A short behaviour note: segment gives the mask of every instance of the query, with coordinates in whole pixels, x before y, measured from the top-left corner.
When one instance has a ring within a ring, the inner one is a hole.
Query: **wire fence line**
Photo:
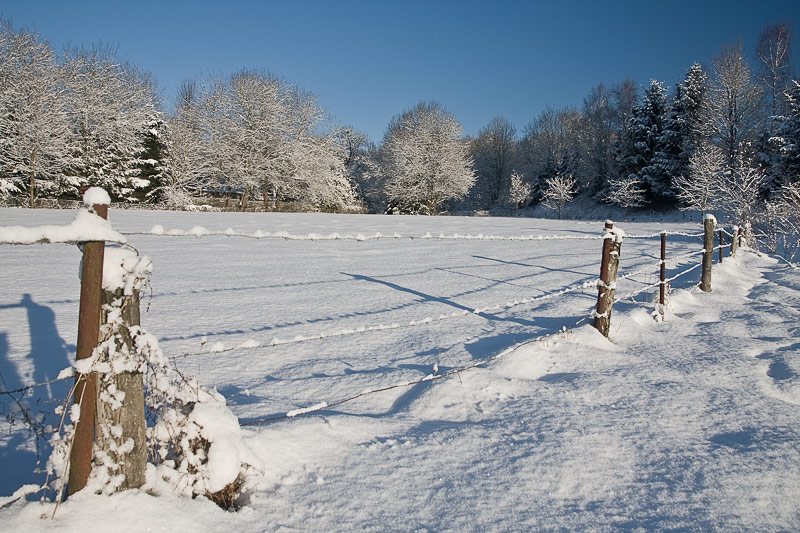
[[[289,339],[281,339],[275,336],[271,341],[261,342],[250,340],[240,345],[232,347],[220,346],[194,352],[188,352],[167,356],[173,360],[191,357],[224,353],[259,348],[272,348],[334,338],[378,332],[383,332],[427,326],[434,323],[476,315],[485,317],[488,313],[507,310],[518,306],[544,302],[573,293],[580,292],[597,287],[598,278],[592,276],[587,280],[581,281],[554,292],[533,297],[497,303],[458,312],[454,312],[433,317],[427,316],[421,319],[400,323],[380,324],[319,333],[307,335],[299,335]],[[617,277],[618,282],[626,280],[642,274],[651,273],[660,266],[660,260],[656,263],[633,271]],[[666,263],[673,263],[677,266],[689,257],[702,254],[704,250],[691,252],[671,259]],[[653,286],[649,284],[645,290]],[[640,290],[637,294],[644,291]]]
[[[476,315],[485,317],[488,313],[550,300],[598,286],[598,278],[592,277],[557,291],[534,297],[511,301],[433,317],[429,317],[404,323],[382,324],[304,336],[299,336],[286,340],[275,338],[269,343],[248,341],[239,346],[168,356],[174,361],[182,358],[267,347],[275,347],[339,337],[420,327],[447,320]],[[421,236],[384,235],[379,233],[373,235],[332,233],[327,235],[316,234],[294,235],[285,232],[265,233],[260,230],[252,234],[227,230],[223,232],[210,232],[204,228],[196,227],[188,231],[179,230],[142,232],[126,232],[124,236],[143,235],[163,237],[238,237],[256,239],[273,239],[315,241],[328,241],[412,240],[549,241],[583,240],[592,241],[603,239],[605,235],[539,235],[505,236],[477,234],[439,234],[438,238],[428,233]],[[332,402],[321,402],[310,407],[292,410],[284,414],[267,417],[244,423],[243,425],[255,425],[277,420],[291,418],[344,404],[368,395],[450,377],[459,373],[488,364],[522,347],[545,339],[566,331],[565,325],[561,330],[544,334],[513,346],[491,356],[462,367],[455,367],[440,374],[435,372],[420,379],[366,390]],[[675,275],[667,280],[649,284],[615,300],[633,299],[637,295],[669,283],[702,266],[698,264]],[[29,390],[73,378],[72,373],[63,372],[58,378],[46,382],[33,384],[11,390],[0,390],[1,395],[25,394]],[[701,237],[704,233],[662,232],[652,234],[637,234],[625,235],[625,239],[647,239],[669,235],[691,238]],[[619,276],[616,283],[629,280],[643,274],[650,274],[662,264],[661,259],[657,263],[644,266]],[[705,252],[701,250],[680,255],[663,262],[679,265],[686,259]],[[36,242],[61,242],[75,244],[82,241],[69,240],[57,241],[43,239]],[[572,328],[587,320],[591,316],[588,312]],[[124,240],[112,242],[129,247]],[[0,238],[0,244],[20,244],[5,241]]]
[[[486,241],[513,241],[517,242],[540,241],[584,240],[602,240],[604,235],[564,235],[552,234],[504,235],[484,234],[440,233],[436,235],[429,232],[421,235],[384,234],[379,232],[373,234],[355,233],[340,233],[336,232],[327,234],[316,233],[300,234],[294,234],[287,232],[265,232],[260,230],[250,233],[234,230],[230,228],[223,231],[216,230],[212,231],[199,226],[186,230],[176,229],[166,230],[162,228],[139,232],[120,232],[126,236],[175,237],[192,237],[197,238],[220,237],[233,237],[260,240],[270,239],[275,240],[298,241],[354,241],[361,242],[381,240],[439,241],[446,240]],[[704,233],[668,232],[661,232],[650,234],[626,234],[624,238],[637,239],[645,239],[658,237],[663,233],[674,236],[693,237],[702,237]]]
[[[253,350],[257,348],[271,348],[347,336],[420,327],[447,320],[468,316],[485,316],[486,313],[549,300],[597,286],[598,279],[593,277],[589,280],[577,283],[555,292],[531,298],[498,304],[485,307],[415,320],[400,324],[396,323],[386,325],[382,324],[304,336],[283,340],[276,338],[267,343],[248,341],[238,346],[225,348],[211,348],[205,351],[191,352],[168,356],[173,361],[189,357]],[[440,379],[473,368],[484,365],[521,346],[542,340],[558,333],[551,332],[517,345],[499,354],[464,367],[456,368],[444,373],[422,379],[363,392],[343,400],[331,403],[321,407],[300,413],[293,413],[260,420],[262,422],[292,417],[334,406],[357,399],[365,395],[412,385],[435,379]],[[63,376],[45,382],[28,385],[11,390],[0,390],[0,394],[8,395],[24,393],[32,389],[71,379],[72,373],[62,372]],[[637,269],[618,277],[617,282],[629,280],[635,276],[651,272],[661,264],[660,260],[656,264]],[[658,288],[663,283],[659,281],[620,297],[615,298],[615,302],[630,299],[641,293]],[[683,254],[666,261],[679,265],[687,258],[704,253],[704,249]],[[699,263],[664,281],[667,284],[699,268]],[[576,325],[586,320],[591,315],[587,312],[587,316],[579,320]],[[731,245],[722,245],[715,248],[726,247]]]

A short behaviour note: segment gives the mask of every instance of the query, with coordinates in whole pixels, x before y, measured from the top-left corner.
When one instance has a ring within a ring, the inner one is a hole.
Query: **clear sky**
[[[120,56],[151,72],[159,84],[166,108],[171,108],[180,81],[215,73],[228,74],[244,68],[261,68],[316,94],[336,123],[350,125],[380,142],[390,118],[422,100],[437,100],[456,116],[467,134],[474,135],[495,116],[506,116],[519,132],[546,107],[580,106],[589,89],[600,82],[611,84],[629,77],[642,86],[654,78],[673,86],[695,60],[706,65],[722,46],[741,38],[746,52],[752,56],[757,35],[764,25],[784,20],[794,24],[793,59],[800,66],[800,0],[713,0],[622,1],[600,0],[484,1],[358,0],[170,1],[0,0],[0,13],[15,25],[36,30],[58,50],[65,45],[117,44]]]

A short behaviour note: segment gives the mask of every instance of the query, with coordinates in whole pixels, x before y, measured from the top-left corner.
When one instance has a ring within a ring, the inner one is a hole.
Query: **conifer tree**
[[[662,134],[659,140],[652,164],[647,171],[665,184],[669,183],[669,191],[665,199],[676,200],[676,192],[675,180],[690,176],[689,162],[703,139],[703,115],[706,104],[705,97],[707,86],[707,78],[699,64],[695,63],[690,68],[683,81],[678,83],[670,105],[664,117]]]
[[[670,177],[662,172],[654,164],[655,156],[662,136],[667,105],[666,91],[660,81],[652,80],[650,86],[645,90],[641,103],[635,107],[627,130],[621,138],[618,147],[618,160],[620,167],[620,175],[622,179],[640,182],[645,192],[647,200],[660,203],[674,199],[670,186]]]

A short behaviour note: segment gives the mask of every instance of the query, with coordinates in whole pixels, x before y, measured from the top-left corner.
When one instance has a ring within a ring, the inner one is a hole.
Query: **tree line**
[[[558,212],[578,193],[625,207],[717,209],[750,213],[787,211],[800,178],[800,89],[791,63],[791,26],[785,22],[764,27],[755,48],[756,65],[752,69],[740,43],[724,46],[706,67],[693,63],[671,90],[658,80],[641,89],[629,80],[592,88],[580,107],[546,108],[518,134],[508,118],[495,117],[472,138],[465,137],[457,119],[437,102],[423,102],[393,117],[379,146],[351,127],[332,124],[314,95],[260,69],[250,69],[181,84],[173,112],[164,112],[150,75],[136,66],[119,60],[112,46],[66,49],[57,55],[35,32],[16,29],[6,20],[0,21],[0,201],[15,199],[34,207],[38,198],[71,198],[85,186],[104,186],[117,201],[153,203],[175,208],[190,206],[199,195],[226,196],[231,206],[243,209],[255,202],[271,210],[288,201],[305,209],[340,210],[360,206],[372,212],[438,213],[446,210],[504,212],[540,202]]]
[[[755,50],[758,63],[752,71],[740,43],[723,47],[707,68],[695,62],[671,91],[656,79],[641,90],[629,80],[608,87],[600,83],[589,92],[580,108],[546,109],[525,128],[519,141],[511,123],[503,117],[494,119],[470,142],[477,179],[466,200],[468,206],[478,209],[493,209],[518,205],[518,196],[514,191],[514,175],[522,176],[529,189],[526,201],[546,201],[557,210],[579,190],[597,199],[627,207],[645,206],[656,208],[686,207],[703,211],[720,206],[744,181],[758,181],[756,201],[776,198],[799,179],[797,161],[797,99],[800,94],[790,58],[791,27],[783,22],[763,28]]]

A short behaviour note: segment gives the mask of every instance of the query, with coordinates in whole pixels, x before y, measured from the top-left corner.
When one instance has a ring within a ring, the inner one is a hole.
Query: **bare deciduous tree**
[[[727,167],[734,170],[746,147],[755,140],[758,130],[759,113],[762,91],[751,79],[751,73],[746,60],[743,56],[741,42],[724,47],[719,55],[713,60],[714,82],[710,90],[709,107],[709,124],[713,136],[725,155]]]
[[[766,89],[767,104],[769,108],[769,125],[768,132],[771,137],[775,133],[776,117],[780,114],[783,100],[782,96],[792,76],[791,61],[791,25],[785,21],[776,24],[765,26],[759,35],[756,47],[756,55],[760,63],[760,68],[757,77],[764,85]]]
[[[727,171],[719,181],[719,186],[721,207],[727,212],[733,223],[743,225],[756,223],[763,211],[764,202],[760,196],[761,187],[765,178],[764,171],[756,166],[752,161],[741,156],[736,162],[734,168]]]
[[[513,125],[506,119],[502,117],[495,117],[484,127],[478,133],[478,137],[471,143],[471,150],[476,176],[476,182],[475,187],[481,189],[481,197],[485,199],[487,205],[481,206],[487,208],[496,207],[508,197],[510,186],[510,178],[515,157],[516,139],[516,131]]]

